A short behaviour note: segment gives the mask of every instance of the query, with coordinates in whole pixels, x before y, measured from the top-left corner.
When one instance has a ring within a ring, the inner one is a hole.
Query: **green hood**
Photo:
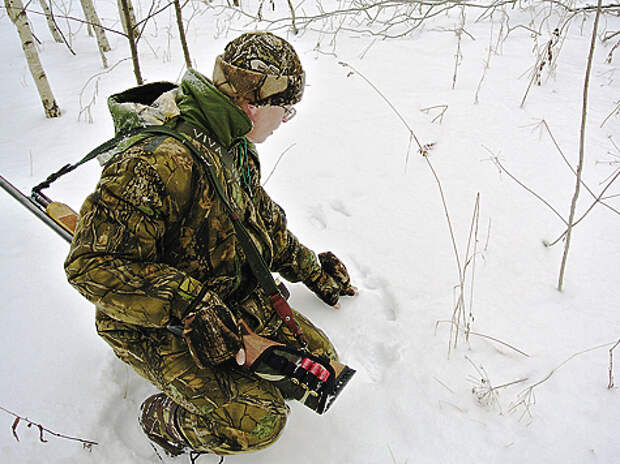
[[[185,74],[182,80],[177,97],[177,103],[183,119],[197,126],[206,128],[217,140],[223,146],[228,149],[252,129],[252,123],[245,113],[225,95],[218,90],[207,78],[193,69],[189,69]]]
[[[132,88],[108,98],[108,106],[113,120],[116,135],[129,130],[147,126],[164,124],[178,116],[193,124],[205,129],[222,145],[227,149],[251,130],[252,125],[250,120],[241,109],[222,93],[204,76],[190,68],[185,74],[179,86],[168,82],[156,82]]]

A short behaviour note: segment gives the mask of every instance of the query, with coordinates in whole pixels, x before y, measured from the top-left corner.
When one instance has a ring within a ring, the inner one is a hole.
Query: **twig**
[[[295,142],[288,147],[281,153],[272,170],[266,179],[263,183],[263,187],[265,186],[274,173],[280,162],[286,153],[296,145]]]
[[[111,67],[107,68],[103,71],[95,74],[87,79],[82,88],[79,95],[80,110],[78,116],[78,121],[82,119],[80,118],[86,113],[88,117],[86,122],[92,123],[93,121],[91,110],[92,105],[95,103],[96,98],[98,94],[98,84],[100,76],[107,74],[114,70],[121,63],[130,59],[129,57],[120,60]],[[84,105],[83,101],[83,97],[87,87],[90,82],[95,79],[95,89],[88,104]]]
[[[489,149],[483,145],[483,148],[493,156],[491,159],[501,171],[505,172],[508,176],[527,191],[534,196],[544,204],[555,213],[558,218],[566,225],[568,225],[568,223],[556,209],[543,198],[538,194],[524,184],[509,172],[501,163],[496,155]]]
[[[550,137],[554,145],[558,151],[564,161],[571,171],[576,177],[577,173],[568,160],[561,149],[557,141],[552,133],[550,128],[547,122],[543,119],[541,123],[546,130]],[[606,207],[620,216],[620,212],[611,206],[603,202],[598,199],[597,201],[602,205]],[[590,193],[593,198],[597,199],[597,197],[591,189],[581,179],[581,185]]]
[[[74,441],[78,441],[88,448],[94,445],[98,445],[98,443],[94,441],[77,438],[58,433],[51,430],[38,423],[34,422],[27,418],[19,415],[5,408],[0,406],[0,410],[1,410],[16,418],[11,427],[12,433],[16,440],[19,441],[19,438],[17,434],[17,428],[20,422],[22,421],[26,422],[28,428],[35,426],[39,431],[39,440],[45,444],[48,440],[45,439],[45,433],[61,438]]]
[[[573,227],[580,223],[589,213],[594,207],[598,203],[605,199],[609,199],[611,197],[602,197],[607,190],[615,181],[619,177],[620,173],[620,169],[619,169],[601,192],[596,198],[594,202],[590,206],[580,217],[580,218],[573,222],[572,227]],[[544,241],[543,244],[548,247],[550,247],[556,244],[565,237],[568,232],[568,227],[558,238],[551,242]]]

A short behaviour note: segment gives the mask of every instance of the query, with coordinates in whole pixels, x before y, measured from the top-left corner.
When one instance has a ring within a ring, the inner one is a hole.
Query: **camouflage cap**
[[[298,103],[302,98],[305,82],[305,73],[302,68],[298,55],[290,44],[285,40],[269,32],[244,33],[226,46],[224,54],[217,57],[213,74],[213,81],[217,88],[230,97],[243,98],[254,104],[280,106]]]

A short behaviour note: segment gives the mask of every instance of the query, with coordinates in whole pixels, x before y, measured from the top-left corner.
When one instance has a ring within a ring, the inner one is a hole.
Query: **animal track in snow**
[[[329,204],[332,209],[337,212],[347,217],[351,217],[352,215],[341,200],[332,200]]]
[[[356,362],[360,363],[370,379],[374,383],[378,383],[382,381],[386,373],[401,359],[401,355],[398,342],[388,343],[384,342],[390,338],[386,335],[376,334],[377,336],[370,340],[365,336],[357,342],[356,353],[362,354]]]
[[[368,274],[362,281],[363,287],[374,292],[378,295],[380,303],[379,303],[388,321],[396,321],[398,316],[399,309],[398,304],[391,290],[390,285],[384,278],[377,277],[372,274]]]

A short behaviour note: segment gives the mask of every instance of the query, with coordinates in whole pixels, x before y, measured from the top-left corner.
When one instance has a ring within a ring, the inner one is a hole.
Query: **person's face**
[[[285,115],[286,111],[284,107],[276,106],[258,106],[250,104],[243,104],[242,109],[251,120],[253,124],[252,130],[246,136],[248,140],[254,143],[262,143],[280,126],[282,122],[286,122]]]

